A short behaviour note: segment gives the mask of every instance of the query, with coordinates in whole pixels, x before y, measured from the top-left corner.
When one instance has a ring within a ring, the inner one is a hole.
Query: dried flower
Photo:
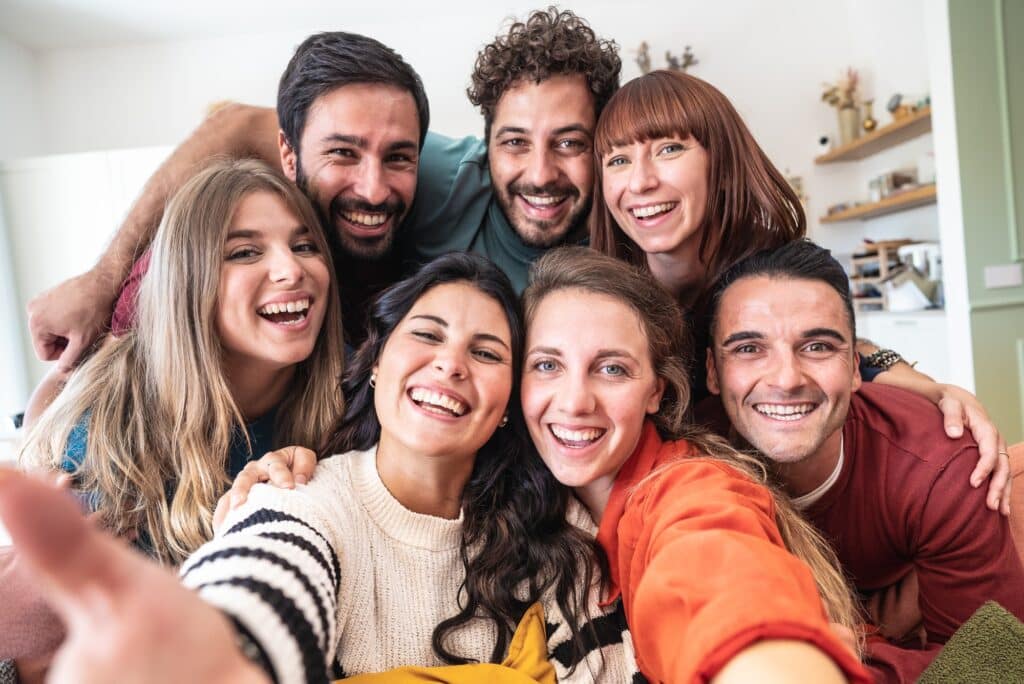
[[[821,100],[839,109],[856,107],[859,98],[857,90],[859,80],[859,76],[857,71],[851,67],[843,74],[835,84],[823,84],[824,89]]]

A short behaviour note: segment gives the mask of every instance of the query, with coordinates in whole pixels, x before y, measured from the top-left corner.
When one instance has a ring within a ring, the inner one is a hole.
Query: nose
[[[590,386],[588,379],[583,374],[566,376],[556,394],[559,410],[567,416],[575,416],[588,415],[594,412],[596,408],[595,394]]]
[[[800,366],[799,360],[794,352],[788,350],[783,353],[774,354],[774,362],[769,372],[769,380],[772,386],[785,390],[793,390],[799,388],[803,383],[803,375]]]
[[[639,156],[634,160],[630,174],[630,179],[629,188],[632,193],[639,194],[652,190],[658,185],[658,181],[653,164],[650,160],[643,156]]]
[[[269,277],[272,282],[287,285],[296,284],[302,281],[305,274],[305,270],[299,258],[291,251],[290,247],[283,247],[272,252],[269,265]]]
[[[447,346],[438,347],[433,363],[434,369],[446,378],[465,379],[468,373],[468,368],[465,359],[461,353],[457,350]]]
[[[530,151],[526,169],[523,180],[533,186],[542,187],[557,180],[560,175],[560,170],[552,152],[544,147]]]
[[[391,193],[385,179],[385,173],[381,161],[373,159],[364,159],[360,166],[353,190],[357,196],[367,203],[376,205],[385,202]]]

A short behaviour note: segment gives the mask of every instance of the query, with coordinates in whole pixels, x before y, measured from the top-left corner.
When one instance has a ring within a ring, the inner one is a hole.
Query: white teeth
[[[551,425],[550,428],[555,437],[562,441],[571,442],[590,442],[594,441],[603,435],[604,430],[593,428],[581,430],[571,430],[555,425]]]
[[[342,216],[350,222],[368,226],[377,226],[386,222],[389,215],[386,213],[373,213],[373,214],[358,212],[342,212]]]
[[[465,404],[448,395],[422,388],[417,388],[411,389],[410,396],[415,402],[441,408],[457,416],[462,416],[467,412],[468,408]]]
[[[271,314],[287,313],[304,312],[308,310],[310,305],[309,299],[302,299],[284,303],[272,303],[264,306],[257,310],[257,313],[266,315]]]
[[[542,195],[544,196],[527,195],[523,194],[522,196],[529,204],[537,206],[550,206],[561,202],[565,197],[564,195],[558,196]]]
[[[798,420],[811,412],[816,408],[815,404],[806,403],[806,404],[785,405],[765,404],[758,404],[754,406],[755,410],[762,414],[777,420],[790,421]]]
[[[676,206],[677,203],[671,202],[669,203],[664,203],[631,209],[631,213],[637,218],[647,218],[670,210]]]

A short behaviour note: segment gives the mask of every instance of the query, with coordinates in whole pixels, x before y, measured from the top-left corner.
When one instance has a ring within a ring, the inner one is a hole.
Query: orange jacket
[[[793,639],[809,642],[828,654],[853,682],[872,681],[851,651],[832,632],[809,567],[786,551],[775,521],[773,500],[767,489],[727,464],[709,459],[685,458],[698,455],[687,441],[663,443],[652,424],[646,424],[638,448],[618,473],[597,536],[609,559],[612,585],[609,603],[621,594],[640,669],[651,681],[681,683],[709,681],[733,657],[756,641],[767,639]],[[655,477],[644,478],[660,467]]]

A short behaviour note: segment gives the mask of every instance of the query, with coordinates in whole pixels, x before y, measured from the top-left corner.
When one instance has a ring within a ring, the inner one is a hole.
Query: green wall
[[[1024,0],[950,0],[949,10],[955,108],[968,278],[968,296],[977,393],[1010,443],[1024,440],[1024,286],[988,290],[984,284],[984,267],[1024,262],[1024,39]]]

